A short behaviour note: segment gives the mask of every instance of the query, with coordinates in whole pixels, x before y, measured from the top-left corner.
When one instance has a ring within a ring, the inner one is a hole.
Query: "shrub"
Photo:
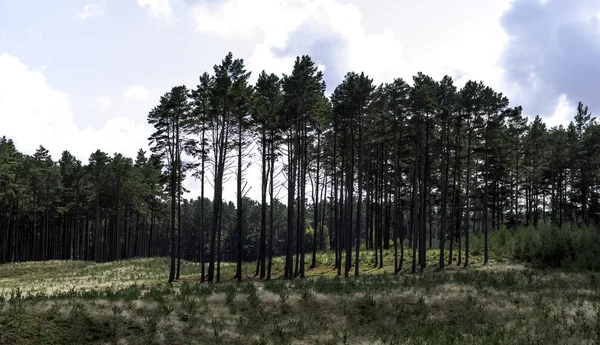
[[[489,249],[498,257],[506,257],[530,263],[539,268],[562,268],[592,270],[600,270],[600,231],[590,227],[574,227],[567,225],[560,227],[543,224],[537,227],[525,227],[510,231],[505,229],[497,232],[490,232],[490,239]],[[479,238],[475,243],[479,244]]]

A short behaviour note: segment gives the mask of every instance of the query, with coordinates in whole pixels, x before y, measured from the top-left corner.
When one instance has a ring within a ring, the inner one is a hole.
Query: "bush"
[[[596,229],[589,227],[574,227],[567,225],[560,228],[554,226],[542,224],[536,228],[532,227],[524,227],[513,231],[503,230],[496,232],[490,232],[490,248],[496,256],[510,258],[530,263],[539,268],[561,268],[595,270],[600,270],[600,232]]]

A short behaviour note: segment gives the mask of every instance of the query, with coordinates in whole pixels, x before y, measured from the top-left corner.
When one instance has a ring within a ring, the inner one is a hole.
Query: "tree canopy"
[[[488,234],[492,231],[544,224],[598,225],[600,221],[600,127],[586,106],[579,102],[570,125],[548,128],[540,116],[528,119],[520,106],[512,107],[506,96],[479,81],[468,81],[460,88],[449,75],[439,80],[420,72],[409,82],[399,78],[379,85],[363,72],[349,72],[328,98],[324,78],[311,56],[297,57],[289,75],[259,74],[253,86],[243,60],[229,53],[211,72],[201,73],[197,87],[175,86],[159,98],[146,119],[155,128],[149,139],[150,154],[140,149],[135,159],[96,150],[84,164],[66,150],[56,162],[42,145],[32,154],[20,153],[10,138],[0,137],[0,262],[62,259],[106,261],[143,256],[171,256],[171,282],[179,277],[181,258],[202,262],[202,281],[220,281],[220,261],[237,261],[237,279],[242,279],[241,262],[256,260],[256,276],[271,279],[273,256],[285,256],[284,277],[290,279],[305,276],[306,253],[312,253],[312,268],[317,250],[335,251],[334,265],[340,275],[360,275],[359,256],[373,254],[375,266],[383,266],[383,249],[394,248],[394,274],[403,268],[405,248],[412,248],[411,271],[423,270],[427,264],[426,248],[439,247],[439,268],[452,264],[453,253],[458,252],[457,265],[469,265],[471,235],[483,235],[485,263],[488,259]],[[187,199],[182,181],[188,176],[202,186],[198,199]],[[236,200],[223,200],[224,184],[232,177],[236,182]],[[246,194],[253,181],[260,181],[261,200],[250,200]],[[247,176],[247,168],[254,163],[260,167],[260,176]],[[212,199],[204,195],[205,182],[213,187]]]

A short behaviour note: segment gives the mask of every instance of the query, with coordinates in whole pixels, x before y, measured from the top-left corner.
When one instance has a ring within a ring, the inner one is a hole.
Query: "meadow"
[[[408,260],[398,275],[392,275],[393,251],[386,251],[384,268],[373,268],[373,255],[367,251],[363,256],[361,277],[339,278],[333,269],[333,253],[319,253],[317,267],[307,271],[307,279],[281,280],[282,258],[275,258],[274,280],[264,282],[253,278],[255,263],[244,264],[244,281],[238,283],[233,280],[234,264],[223,263],[221,283],[215,284],[199,284],[199,263],[182,262],[182,279],[167,285],[168,258],[138,259],[106,263],[58,261],[9,264],[0,266],[0,344],[296,344],[600,344],[600,273],[576,268],[548,268],[495,250],[488,265],[482,266],[479,240],[475,237],[470,266],[465,269],[454,264],[441,271],[437,269],[437,250],[428,251],[429,267],[422,273],[410,274]],[[514,243],[502,239],[500,233],[492,238],[498,249],[518,251]],[[406,249],[405,259],[410,259],[410,250]]]

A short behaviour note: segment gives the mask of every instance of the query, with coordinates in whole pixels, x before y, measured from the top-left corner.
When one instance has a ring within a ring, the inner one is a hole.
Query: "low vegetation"
[[[552,268],[561,268],[571,270],[600,270],[600,232],[592,227],[577,227],[571,224],[567,224],[561,227],[546,225],[542,222],[536,227],[523,227],[513,231],[505,229],[489,233],[490,256],[499,260],[507,260],[528,263],[534,267],[543,269]],[[472,253],[478,255],[483,252],[483,240],[481,236],[473,238]]]
[[[491,262],[484,267],[480,255],[472,256],[471,267],[464,269],[455,263],[440,272],[435,265],[438,250],[427,251],[431,263],[423,273],[409,274],[409,264],[396,276],[392,274],[393,251],[384,251],[384,268],[373,268],[373,254],[369,252],[362,256],[363,276],[356,278],[338,278],[334,269],[332,253],[319,254],[317,267],[307,270],[308,279],[290,281],[281,279],[284,262],[282,257],[274,260],[274,279],[265,282],[253,279],[255,263],[244,264],[244,282],[234,282],[235,264],[223,263],[221,284],[198,284],[200,265],[189,261],[182,264],[181,280],[171,284],[166,284],[168,258],[136,259],[107,263],[70,262],[60,261],[8,264],[0,266],[0,344],[494,344],[592,344],[600,341],[600,274],[580,269],[578,256],[565,255],[560,261],[570,269],[550,269],[552,261],[544,260],[551,248],[566,246],[563,242],[581,245],[577,238],[594,235],[581,233],[570,239],[563,230],[557,243],[546,241],[555,234],[523,229],[519,234],[506,237],[502,230],[489,237],[494,244]],[[530,246],[532,256],[522,258],[532,263],[518,263],[510,257],[522,254],[522,246]],[[474,237],[473,252],[477,254],[480,240]],[[523,240],[518,246],[514,238]]]

